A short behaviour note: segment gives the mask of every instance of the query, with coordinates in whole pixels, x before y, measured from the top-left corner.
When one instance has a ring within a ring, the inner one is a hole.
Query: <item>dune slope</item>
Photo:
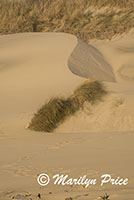
[[[0,108],[1,112],[13,113],[17,112],[36,111],[39,105],[43,104],[45,100],[53,96],[63,95],[70,94],[79,84],[83,82],[84,78],[96,78],[102,80],[110,81],[114,81],[114,76],[112,72],[112,68],[107,62],[98,50],[89,45],[80,41],[74,36],[69,34],[57,33],[30,33],[28,34],[20,34],[4,36],[0,36],[0,46],[1,50],[0,59],[0,75],[1,83],[0,87],[1,103]],[[71,71],[72,71],[79,76],[74,75]],[[32,104],[30,103],[32,98]],[[69,67],[71,70],[70,72]]]
[[[134,178],[133,169],[134,163],[133,158],[134,152],[133,143],[134,139],[133,112],[134,89],[131,70],[133,61],[133,48],[132,41],[133,35],[116,41],[106,42],[93,42],[89,46],[70,34],[52,33],[26,33],[4,36],[0,36],[0,200],[18,199],[22,200],[37,199],[37,193],[41,194],[42,199],[55,200],[62,200],[70,197],[81,200],[93,200],[107,192],[110,196],[110,200],[132,200],[134,195]],[[87,78],[97,78],[104,81],[110,94],[102,103],[95,106],[85,105],[84,111],[78,112],[75,118],[71,118],[67,121],[52,134],[36,132],[26,129],[26,125],[30,122],[31,118],[38,108],[43,105],[46,100],[53,96],[66,96],[71,95],[75,88]],[[119,177],[129,178],[129,184],[126,186],[117,186],[107,185],[101,188],[99,183],[94,187],[85,188],[77,186],[56,186],[51,183],[45,188],[40,186],[37,182],[37,176],[41,173],[47,173],[51,178],[55,173],[64,174],[69,174],[70,177],[77,178],[85,174],[89,177],[99,178],[103,174],[110,173],[112,177]],[[131,63],[130,71],[125,76],[131,75],[130,80],[123,79],[118,73],[126,73],[126,70],[120,72],[120,68],[123,64],[127,65],[129,60]],[[131,48],[128,47],[131,40]]]
[[[114,40],[110,41],[91,41],[91,45],[99,50],[105,57],[109,64],[112,68],[113,72],[105,74],[108,79],[110,76],[110,73],[113,78],[115,77],[115,82],[109,82],[106,80],[105,84],[110,94],[102,103],[94,107],[86,103],[84,111],[80,111],[77,115],[72,117],[65,123],[60,127],[56,130],[63,132],[72,131],[76,132],[85,130],[86,131],[99,131],[99,130],[103,131],[107,131],[111,130],[116,131],[130,131],[134,130],[134,108],[133,104],[134,100],[134,59],[133,55],[134,51],[134,33],[132,30],[129,34],[119,37]],[[91,64],[86,65],[85,63],[85,68],[80,71],[87,74],[86,67],[92,70],[92,67],[87,67]],[[96,60],[103,64],[101,65],[106,69],[105,64],[98,59]],[[98,73],[101,74],[99,68],[97,65]],[[94,68],[96,66],[90,65]],[[86,51],[87,53],[87,48]],[[80,55],[79,56],[81,59]],[[74,68],[75,70],[75,65]]]

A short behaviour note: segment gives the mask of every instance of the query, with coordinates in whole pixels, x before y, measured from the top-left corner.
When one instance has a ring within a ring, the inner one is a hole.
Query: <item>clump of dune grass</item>
[[[32,130],[38,131],[51,132],[55,129],[62,123],[70,116],[74,115],[78,110],[82,109],[85,102],[89,102],[92,104],[96,103],[96,102],[101,100],[103,96],[107,93],[104,88],[103,84],[98,81],[86,81],[86,82],[76,89],[72,95],[67,98],[60,97],[56,97],[51,99],[37,111],[30,123],[29,128]]]
[[[76,111],[75,107],[73,107],[71,100],[72,99],[56,98],[58,97],[50,99],[44,106],[42,106],[34,116],[29,126],[30,129],[37,131],[41,131],[50,132],[54,130],[59,124],[60,123],[62,123],[68,116],[73,115]]]
[[[89,82],[91,81],[86,81],[85,83],[80,86],[76,89],[71,97],[73,103],[74,101],[74,104],[78,104],[79,108],[82,108],[85,102],[91,102],[89,103],[93,104],[98,101],[101,100],[102,96],[107,93],[106,92],[104,89],[104,86],[99,81],[95,81]]]

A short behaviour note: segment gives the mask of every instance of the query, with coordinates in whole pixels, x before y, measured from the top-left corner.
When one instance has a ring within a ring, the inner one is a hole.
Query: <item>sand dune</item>
[[[19,199],[37,199],[37,194],[41,193],[42,199],[61,200],[71,197],[75,199],[84,200],[95,199],[106,192],[110,193],[110,200],[132,200],[134,193],[133,157],[134,151],[133,144],[134,134],[133,136],[134,127],[133,123],[134,119],[134,109],[133,104],[134,100],[133,69],[134,58],[133,57],[133,46],[134,37],[133,33],[117,40],[106,42],[92,41],[90,45],[81,41],[74,36],[69,34],[57,33],[24,33],[4,36],[0,36],[0,156],[1,160],[0,169],[0,200]],[[29,131],[26,127],[34,113],[46,100],[53,96],[69,96],[77,86],[83,82],[86,78],[97,79],[104,81],[107,88],[110,93],[103,102],[95,106],[85,104],[84,110],[79,112],[67,121],[52,134]],[[114,187],[110,185],[103,187],[97,186],[86,189],[82,187],[55,186],[51,184],[47,187],[43,188],[38,185],[36,180],[38,175],[43,172],[47,173],[51,176],[56,173],[67,174],[74,177],[84,175],[97,177],[105,173],[109,173],[113,176],[129,177],[130,181],[127,186],[119,187]]]
[[[87,61],[83,62],[83,52],[79,54],[79,66],[78,71],[76,66],[71,65],[75,72],[80,74],[79,70],[83,71],[83,75],[81,72],[81,75],[87,77],[89,70],[93,71],[92,66],[93,68],[97,67],[99,74],[103,76],[101,73],[103,70],[100,72],[99,66],[92,65],[92,61],[88,54],[88,48],[89,48],[92,53],[92,50],[95,46],[98,51],[99,49],[99,55],[100,57],[100,52],[105,56],[105,60],[108,61],[108,66],[103,62],[103,58],[100,59],[96,56],[98,55],[96,52],[95,56],[97,60],[105,69],[110,70],[105,73],[106,80],[104,77],[105,84],[108,90],[111,94],[100,104],[94,107],[89,104],[85,106],[84,111],[80,111],[76,116],[73,116],[56,130],[58,132],[64,132],[72,131],[76,132],[80,131],[130,131],[134,130],[134,114],[133,116],[134,110],[133,104],[134,100],[134,78],[133,80],[134,74],[134,59],[133,55],[134,51],[133,46],[134,48],[134,35],[133,31],[127,35],[123,37],[118,38],[112,41],[106,41],[101,42],[95,41],[91,42],[91,49],[89,47],[87,48],[85,48],[86,53],[86,57],[88,57]],[[73,63],[73,57],[75,57],[75,53],[72,53],[72,57],[71,59]],[[83,69],[80,62],[84,63]],[[74,52],[76,51],[82,52],[80,51],[76,49]],[[110,73],[112,78],[110,80]],[[115,77],[115,83],[113,82]],[[82,54],[82,59],[80,56]],[[94,65],[96,63],[93,61]]]
[[[0,90],[3,104],[1,103],[0,110],[4,112],[8,111],[13,113],[16,112],[36,111],[39,105],[43,104],[45,100],[52,96],[59,95],[65,95],[71,93],[84,79],[81,77],[90,78],[96,78],[102,80],[110,81],[114,81],[114,75],[112,72],[112,68],[107,62],[98,50],[91,46],[84,43],[73,36],[68,34],[48,33],[40,33],[34,34],[31,33],[27,34],[20,34],[8,36],[2,36],[0,39],[1,50],[0,59],[0,77],[1,81]],[[73,73],[77,74],[78,76],[74,75]],[[33,100],[31,105],[31,99]],[[20,104],[16,103],[20,101]],[[6,108],[4,107],[6,104]]]

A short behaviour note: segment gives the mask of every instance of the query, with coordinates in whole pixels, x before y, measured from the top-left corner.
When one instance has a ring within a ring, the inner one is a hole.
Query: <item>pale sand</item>
[[[134,197],[134,173],[133,175],[134,161],[133,157],[134,153],[133,141],[134,139],[134,108],[133,104],[134,96],[134,84],[133,80],[134,74],[133,66],[134,60],[134,34],[132,33],[120,39],[108,42],[92,42],[92,46],[85,44],[74,36],[68,34],[54,33],[27,33],[7,36],[0,36],[0,159],[0,200],[7,200],[13,197],[16,199],[37,199],[37,194],[41,193],[42,199],[53,200],[61,200],[71,196],[75,199],[86,200],[95,199],[106,192],[110,195],[110,200],[132,200]],[[52,134],[36,132],[25,129],[35,111],[49,98],[56,95],[66,96],[71,94],[75,88],[85,80],[85,78],[96,78],[104,81],[110,93],[104,101],[95,106],[85,105],[85,110],[79,112],[68,120]],[[119,177],[129,178],[129,184],[126,186],[117,186],[107,185],[101,188],[99,183],[91,188],[86,189],[80,186],[55,186],[51,183],[45,187],[40,187],[36,181],[37,175],[45,171],[50,177],[56,173],[67,174],[71,177],[76,178],[85,174],[90,178],[97,178],[106,173],[110,173],[114,177]],[[27,193],[32,195],[26,198]]]

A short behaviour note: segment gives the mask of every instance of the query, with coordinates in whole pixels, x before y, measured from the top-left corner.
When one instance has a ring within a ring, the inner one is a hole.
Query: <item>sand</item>
[[[134,60],[133,56],[134,48],[134,33],[132,32],[127,35],[111,41],[92,41],[89,46],[72,35],[60,33],[28,33],[0,36],[0,131],[0,200],[17,199],[39,199],[36,194],[41,193],[41,199],[60,200],[71,197],[74,199],[87,200],[94,200],[108,192],[111,200],[132,200],[134,196],[134,177],[133,173],[134,161],[133,157],[134,153],[133,141],[134,137],[134,108],[133,104],[134,96],[134,73],[133,66]],[[67,96],[71,94],[75,88],[83,82],[86,78],[103,80],[110,94],[102,102],[95,106],[86,104],[84,110],[79,112],[68,120],[53,133],[44,133],[31,131],[26,128],[30,121],[34,113],[46,100],[53,96]],[[96,185],[85,188],[81,186],[71,186],[53,185],[52,180],[52,176],[57,173],[62,174],[67,174],[71,177],[76,178],[85,175],[90,178],[97,178],[98,182]],[[100,176],[107,173],[114,177],[119,177],[128,178],[129,182],[127,186],[116,186],[109,184],[104,185],[104,187],[100,187]],[[51,180],[50,184],[45,187],[41,187],[37,182],[37,178],[40,173],[46,173],[50,176]]]

